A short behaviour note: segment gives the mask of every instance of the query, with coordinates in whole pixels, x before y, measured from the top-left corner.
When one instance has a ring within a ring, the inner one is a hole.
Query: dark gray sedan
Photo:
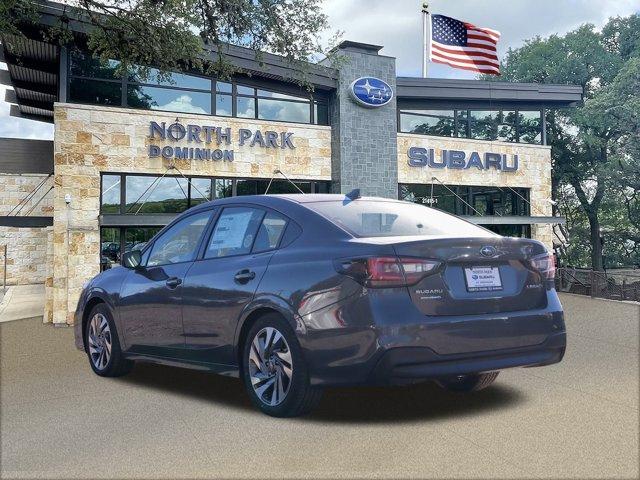
[[[567,344],[562,308],[554,288],[553,258],[538,241],[502,237],[438,210],[395,200],[335,195],[238,196],[192,207],[157,234],[141,251],[135,249],[123,255],[123,266],[100,273],[83,289],[76,312],[76,346],[86,351],[93,372],[102,376],[125,375],[137,360],[201,369],[241,377],[255,406],[273,416],[291,416],[306,413],[318,403],[323,385],[404,384],[432,379],[448,390],[475,391],[492,384],[501,369],[547,365],[561,361]]]

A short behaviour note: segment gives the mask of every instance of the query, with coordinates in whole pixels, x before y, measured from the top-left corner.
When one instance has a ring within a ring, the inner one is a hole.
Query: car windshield
[[[328,201],[310,202],[305,205],[343,228],[357,237],[416,236],[486,237],[496,236],[496,234],[438,210],[407,202],[378,201],[361,199],[353,201]]]

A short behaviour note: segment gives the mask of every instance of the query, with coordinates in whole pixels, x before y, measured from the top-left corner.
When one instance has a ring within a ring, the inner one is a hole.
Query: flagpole
[[[428,11],[428,3],[424,2],[422,7],[423,21],[423,46],[422,69],[422,74],[423,78],[427,78],[428,69],[428,65],[430,45],[431,40],[430,23],[430,15]]]

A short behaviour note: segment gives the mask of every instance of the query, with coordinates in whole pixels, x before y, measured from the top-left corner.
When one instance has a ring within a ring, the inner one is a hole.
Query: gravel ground
[[[253,478],[350,477],[390,478],[427,477],[454,478],[638,478],[639,342],[640,306],[563,294],[570,342],[564,362],[550,367],[502,372],[494,386],[470,396],[446,393],[429,383],[408,387],[328,389],[319,408],[310,416],[288,420],[269,418],[253,410],[238,381],[194,371],[140,364],[129,376],[117,379],[100,379],[91,372],[84,355],[73,347],[72,330],[43,326],[38,318],[0,324],[0,478],[185,478],[236,477]]]

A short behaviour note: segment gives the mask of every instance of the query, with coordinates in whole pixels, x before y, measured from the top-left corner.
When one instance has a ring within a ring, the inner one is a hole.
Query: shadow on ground
[[[483,391],[466,394],[451,393],[443,390],[431,382],[399,387],[367,387],[329,388],[325,390],[321,403],[310,415],[303,417],[299,421],[311,421],[345,423],[374,423],[424,421],[476,415],[489,410],[512,408],[526,401],[526,396],[519,390],[500,383],[498,378],[497,383]],[[138,363],[131,374],[116,381],[184,396],[230,408],[255,411],[246,394],[240,380],[192,370],[150,364]]]

